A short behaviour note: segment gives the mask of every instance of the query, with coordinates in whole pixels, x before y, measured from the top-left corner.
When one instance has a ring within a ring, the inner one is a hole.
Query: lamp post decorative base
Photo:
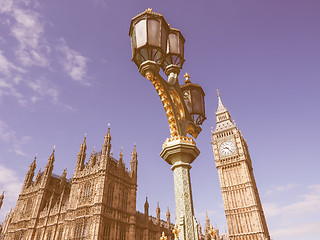
[[[198,230],[196,221],[195,221],[193,205],[191,184],[190,177],[190,171],[191,167],[190,163],[192,163],[199,154],[200,152],[191,138],[177,136],[179,137],[172,138],[168,140],[164,143],[163,149],[160,154],[163,159],[173,167],[171,167],[174,176],[175,196],[176,208],[177,220],[176,220],[180,230],[179,235],[179,240],[198,240]]]

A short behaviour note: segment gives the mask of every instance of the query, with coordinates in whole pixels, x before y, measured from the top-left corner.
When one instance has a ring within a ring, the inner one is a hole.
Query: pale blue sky
[[[170,26],[180,29],[186,40],[185,49],[186,61],[181,72],[180,83],[185,72],[189,73],[192,81],[201,85],[206,93],[206,107],[207,119],[202,126],[203,130],[196,141],[201,153],[193,164],[191,175],[196,217],[204,224],[206,210],[212,223],[217,225],[223,233],[226,225],[220,187],[210,142],[210,127],[215,125],[215,111],[217,107],[216,89],[220,90],[222,99],[248,143],[255,175],[271,236],[275,239],[316,239],[320,232],[319,130],[320,50],[320,1],[273,0],[267,1],[233,0],[219,1],[136,1],[72,0],[66,1],[0,0],[0,190],[6,190],[6,198],[0,213],[0,222],[15,203],[27,170],[34,157],[38,153],[37,170],[44,167],[54,145],[56,145],[56,157],[54,173],[62,174],[64,168],[68,168],[68,178],[72,177],[78,151],[85,132],[87,136],[88,152],[92,152],[94,146],[100,151],[108,123],[111,123],[112,144],[115,156],[119,155],[121,145],[124,150],[124,158],[128,167],[133,145],[136,141],[138,156],[138,190],[137,209],[142,212],[146,193],[150,204],[150,212],[154,215],[158,200],[164,217],[168,205],[173,215],[175,210],[172,172],[169,165],[162,160],[159,155],[163,143],[170,134],[162,105],[151,83],[141,76],[131,58],[130,39],[128,35],[131,18],[148,8],[163,14]]]

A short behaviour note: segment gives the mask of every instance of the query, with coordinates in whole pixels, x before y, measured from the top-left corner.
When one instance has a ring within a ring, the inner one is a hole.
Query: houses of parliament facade
[[[129,170],[124,166],[122,149],[118,160],[114,159],[111,149],[110,125],[105,136],[101,151],[92,153],[86,163],[86,136],[81,144],[77,159],[73,179],[66,179],[66,170],[59,176],[53,173],[55,158],[55,149],[51,154],[44,170],[35,174],[36,164],[36,157],[31,164],[25,178],[22,189],[14,209],[7,216],[0,230],[0,240],[105,240],[159,240],[163,231],[169,240],[175,240],[172,230],[175,225],[171,222],[169,209],[167,212],[165,221],[160,219],[160,209],[158,204],[155,217],[149,216],[149,205],[147,199],[144,205],[144,213],[138,212],[136,208],[137,184],[137,169],[138,163],[136,147],[132,151]],[[228,111],[224,106],[218,93],[219,104],[216,113],[216,127],[211,136],[216,168],[218,172],[228,228],[228,234],[219,235],[218,228],[213,238],[209,233],[210,221],[207,216],[203,235],[200,224],[198,227],[198,240],[270,240],[269,234],[253,173],[251,160],[246,142],[240,131],[232,120]],[[3,200],[2,196],[0,208]]]
[[[117,161],[111,152],[111,136],[109,127],[100,152],[93,151],[86,163],[86,136],[80,147],[72,180],[66,178],[66,170],[59,176],[53,173],[55,158],[55,150],[51,153],[43,173],[39,170],[34,179],[36,164],[36,157],[31,164],[25,178],[20,195],[13,211],[9,213],[2,227],[2,232],[0,239],[9,240],[63,240],[67,239],[78,240],[90,239],[101,240],[117,239],[122,240],[130,240],[159,239],[162,232],[171,237],[173,225],[171,222],[169,209],[165,221],[160,219],[160,209],[158,204],[155,217],[149,216],[149,206],[147,198],[144,207],[144,213],[136,212],[137,173],[138,159],[135,145],[132,152],[129,171],[124,164],[122,150]]]

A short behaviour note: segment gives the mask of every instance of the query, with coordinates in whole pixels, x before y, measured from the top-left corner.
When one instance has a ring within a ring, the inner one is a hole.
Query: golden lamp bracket
[[[193,122],[187,109],[184,102],[181,91],[178,81],[172,82],[171,84],[163,79],[159,73],[155,73],[156,71],[147,70],[144,72],[140,67],[141,72],[153,85],[159,96],[164,108],[167,118],[169,124],[170,132],[171,137],[186,136],[188,132],[192,137],[197,138],[197,137],[201,130],[202,129]]]

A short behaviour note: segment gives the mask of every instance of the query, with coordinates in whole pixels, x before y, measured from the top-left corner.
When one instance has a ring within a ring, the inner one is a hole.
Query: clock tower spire
[[[230,240],[255,239],[271,240],[269,234],[258,191],[253,173],[252,164],[248,149],[247,144],[240,131],[232,120],[231,116],[226,108],[222,103],[219,91],[218,91],[218,108],[216,112],[216,127],[212,134],[212,143],[216,167],[218,171],[224,206],[229,233]]]
[[[231,116],[228,111],[226,107],[223,105],[220,94],[219,90],[217,90],[218,100],[218,107],[216,113],[216,127],[215,131],[220,131],[231,128],[235,127],[234,123],[232,121]]]

